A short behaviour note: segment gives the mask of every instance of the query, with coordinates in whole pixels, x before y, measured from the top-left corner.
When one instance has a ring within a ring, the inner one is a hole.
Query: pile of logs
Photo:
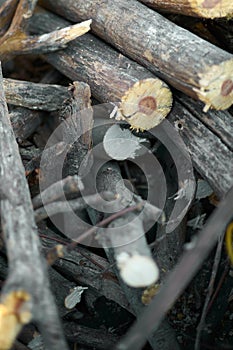
[[[225,334],[223,347],[231,339],[223,320],[232,300],[228,256],[223,248],[225,230],[233,218],[233,61],[232,30],[233,2],[228,0],[172,0],[78,0],[21,0],[0,0],[0,219],[0,350],[27,350],[110,349],[189,349],[220,348],[219,339]],[[195,319],[178,311],[183,303],[196,305],[201,303],[195,310]],[[149,152],[150,175],[147,179],[136,164],[142,164]],[[232,251],[231,232],[228,237],[228,253]],[[38,78],[35,73],[38,61],[42,67]],[[162,142],[173,134],[170,144]],[[222,332],[212,337],[221,324]],[[131,149],[125,139],[135,142]],[[151,187],[158,198],[149,195]],[[179,174],[188,172],[188,180]]]

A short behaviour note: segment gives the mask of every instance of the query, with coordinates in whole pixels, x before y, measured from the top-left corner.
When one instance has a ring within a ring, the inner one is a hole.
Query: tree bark
[[[84,81],[90,85],[94,97],[103,102],[120,102],[117,118],[126,120],[136,129],[149,129],[160,123],[167,115],[170,111],[172,103],[172,96],[168,86],[147,70],[136,63],[120,54],[98,39],[91,35],[86,35],[78,41],[74,41],[66,50],[58,51],[56,55],[46,55],[46,60],[56,67],[66,75],[73,80],[80,80]],[[51,14],[42,12],[35,15],[31,28],[37,33],[42,31],[67,25],[67,22]]]
[[[124,0],[115,1],[111,0],[81,0],[77,2],[60,0],[42,0],[42,4],[53,11],[73,21],[79,21],[90,17],[93,19],[92,28],[93,32],[117,48],[124,54],[130,57],[146,67],[173,86],[191,96],[204,102],[206,111],[211,107],[219,110],[226,109],[233,104],[233,56],[174,24],[152,10],[134,0],[127,0],[127,6]]]
[[[9,120],[8,112],[4,94],[2,74],[0,76],[0,142],[1,184],[4,184],[4,197],[1,201],[1,211],[2,229],[6,246],[9,266],[9,274],[2,291],[0,309],[0,348],[4,350],[9,349],[23,326],[32,319],[36,321],[44,337],[45,344],[48,349],[58,349],[62,350],[67,349],[53,297],[49,288],[49,283],[44,259],[40,256],[40,246],[36,229],[30,195],[16,141]]]
[[[209,18],[217,18],[221,17],[232,16],[233,12],[233,3],[226,0],[182,0],[178,2],[178,4],[176,0],[139,0],[143,3],[154,9],[159,10],[164,10],[168,12],[171,12],[189,16]]]

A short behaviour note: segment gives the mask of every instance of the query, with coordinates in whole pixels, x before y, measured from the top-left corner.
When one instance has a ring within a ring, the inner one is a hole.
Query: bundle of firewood
[[[100,0],[41,0],[38,5],[36,0],[0,0],[0,198],[1,202],[0,261],[0,350],[17,349],[41,349],[52,350],[77,349],[143,349],[190,349],[219,348],[219,341],[230,342],[231,337],[223,320],[232,300],[228,258],[232,253],[231,230],[229,226],[226,244],[228,253],[223,248],[225,231],[233,216],[233,123],[231,107],[233,103],[233,31],[232,27],[233,1],[227,0],[172,0]],[[208,256],[216,245],[216,254]]]

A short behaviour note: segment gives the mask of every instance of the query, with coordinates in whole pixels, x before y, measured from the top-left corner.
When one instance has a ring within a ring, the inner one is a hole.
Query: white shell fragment
[[[70,294],[66,297],[64,302],[65,306],[67,309],[71,309],[75,307],[77,303],[79,303],[81,300],[81,295],[85,289],[88,289],[88,287],[84,287],[78,286],[71,290]]]
[[[132,133],[129,129],[123,129],[117,124],[110,127],[107,131],[104,137],[103,142],[104,147],[105,151],[112,159],[119,160],[124,160],[129,158],[133,159],[141,155],[145,154],[149,149],[145,148],[151,146],[148,140],[135,136]]]
[[[152,257],[135,254],[131,256],[126,253],[122,253],[117,256],[117,262],[121,277],[126,284],[132,287],[145,287],[150,285],[154,283],[158,280],[159,276],[159,270],[157,265]]]

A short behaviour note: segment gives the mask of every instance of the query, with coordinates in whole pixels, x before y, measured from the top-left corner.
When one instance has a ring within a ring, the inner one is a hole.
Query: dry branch
[[[142,313],[143,307],[140,296],[140,289],[132,288],[128,285],[134,285],[134,287],[138,287],[153,277],[151,264],[147,265],[147,261],[142,258],[151,258],[151,254],[148,249],[145,239],[142,218],[137,217],[139,214],[129,212],[118,218],[109,224],[105,232],[100,230],[98,234],[98,239],[105,249],[106,255],[114,266],[117,261],[118,269],[115,267],[115,272],[119,279],[126,296],[134,313],[138,316]],[[98,190],[108,189],[114,192],[117,185],[117,191],[123,196],[128,203],[127,194],[128,190],[124,186],[118,166],[113,163],[107,163],[101,170],[97,178],[97,186]],[[148,340],[153,348],[161,350],[173,348],[177,350],[179,347],[175,339],[174,331],[165,320],[159,330],[149,337]],[[99,214],[89,209],[89,215],[94,225],[97,223]],[[148,220],[156,216],[154,212],[153,216],[148,215]],[[143,259],[136,260],[138,256]],[[130,264],[133,262],[133,266]]]
[[[22,141],[29,137],[37,128],[41,123],[43,119],[43,112],[39,111],[35,111],[21,107],[18,107],[13,110],[9,115],[11,122],[12,127],[14,131],[15,137],[20,141]]]
[[[59,52],[54,55],[46,55],[46,60],[66,75],[73,80],[80,80],[84,81],[90,85],[94,97],[103,102],[120,102],[118,112],[117,118],[127,120],[133,127],[143,129],[149,129],[160,123],[167,115],[170,111],[172,103],[172,98],[171,93],[167,85],[157,78],[151,73],[134,62],[115,51],[103,42],[91,35],[86,35],[73,43],[67,49]],[[34,32],[40,33],[45,30],[51,30],[59,26],[65,26],[68,22],[47,12],[39,12],[34,16],[31,28]]]
[[[48,349],[67,349],[58,317],[53,297],[50,291],[45,265],[45,263],[40,254],[40,246],[36,230],[29,190],[24,174],[24,169],[19,155],[18,148],[9,120],[7,107],[4,95],[2,76],[0,76],[0,111],[1,115],[0,122],[0,143],[1,183],[4,183],[7,190],[5,192],[6,198],[1,200],[1,211],[2,229],[6,246],[9,266],[9,274],[2,291],[0,309],[0,348],[6,350],[10,348],[16,337],[24,325],[32,319],[36,321],[44,337],[45,344]]]
[[[59,85],[36,83],[11,79],[3,79],[5,96],[6,96],[7,103],[28,108],[35,110],[40,110],[53,111],[57,110],[62,107],[65,101],[71,97],[70,89]]]
[[[189,16],[209,18],[216,18],[229,16],[233,16],[233,3],[228,0],[180,0],[177,4],[177,0],[139,0],[143,3],[154,9],[164,11],[176,13]]]
[[[232,184],[232,175],[233,171],[232,164],[233,125],[232,118],[229,112],[225,111],[208,111],[208,113],[203,113],[201,103],[197,103],[188,97],[183,96],[179,96],[174,108],[171,114],[168,118],[179,131],[187,146],[195,167],[210,183],[217,194],[221,196],[226,193]],[[111,101],[119,95],[119,84],[114,84],[115,79],[113,74],[109,79],[103,79],[103,69],[98,72],[91,65],[91,61],[85,60],[85,55],[79,55],[78,50],[86,44],[81,45],[84,38],[80,38],[78,42],[73,42],[71,46],[62,51],[46,55],[45,57],[61,71],[72,79],[78,78],[89,82],[94,96],[101,102]],[[89,58],[94,57],[100,61],[100,57],[110,56],[115,67],[109,66],[109,70],[121,77],[121,81],[125,81],[127,76],[132,76],[132,71],[135,76],[142,73],[145,78],[147,74],[152,75],[148,71],[123,56],[119,56],[106,45],[90,35],[88,33],[85,38],[93,49],[94,53],[90,52]],[[49,30],[46,26],[63,24],[63,20],[47,12],[39,12],[33,18],[32,26],[34,31],[42,28]],[[96,46],[93,44],[98,41],[102,45],[104,54],[98,51],[98,55],[95,54]],[[85,53],[87,56],[88,52],[85,48]],[[81,65],[82,61],[86,63]],[[181,129],[178,128],[180,123]]]
[[[89,31],[90,29],[91,20],[88,20],[59,30],[39,36],[27,36],[25,31],[29,20],[32,15],[37,2],[37,0],[20,0],[9,28],[5,34],[0,39],[0,56],[1,60],[6,60],[18,54],[35,53],[40,53],[57,50],[65,46],[69,42]],[[0,12],[4,12],[5,5],[1,5]]]
[[[46,204],[48,204],[57,200],[65,195],[66,197],[69,195],[75,195],[77,196],[83,188],[83,185],[80,178],[76,175],[72,176],[69,176],[53,184],[45,190],[43,191],[35,197],[34,197],[32,201],[34,209],[36,209]]]
[[[5,32],[9,26],[11,22],[13,15],[15,11],[18,0],[1,0],[0,3],[0,36],[2,36]]]
[[[205,112],[211,107],[218,110],[226,109],[233,104],[233,56],[182,28],[174,24],[137,1],[129,0],[126,7],[124,0],[114,1],[103,0],[101,3],[97,0],[83,0],[76,2],[69,0],[47,0],[41,2],[44,6],[61,15],[73,21],[83,20],[91,17],[93,20],[92,28],[93,32],[105,40],[125,54],[143,65],[176,88],[195,98],[205,103]]]
[[[156,330],[168,311],[190,282],[200,268],[219,238],[219,237],[227,224],[232,218],[233,186],[212,215],[194,243],[193,248],[183,253],[178,263],[168,276],[160,290],[151,303],[131,328],[127,335],[118,343],[115,349],[122,350],[137,350],[141,349],[147,338],[152,331]]]
[[[117,303],[122,307],[129,310],[131,312],[128,301],[126,299],[118,283],[117,279],[113,273],[110,265],[107,260],[91,252],[83,247],[79,246],[77,249],[67,252],[64,257],[56,260],[53,266],[63,275],[67,276],[67,278],[72,280],[79,285],[86,286],[95,291],[98,295],[102,295],[109,299],[110,299]],[[54,241],[57,245],[56,239],[60,241],[61,237],[56,234],[47,228],[43,229],[39,229],[41,234],[43,247],[47,250],[54,247]],[[70,244],[69,240],[63,238],[63,244]]]
[[[212,111],[205,114],[198,111],[200,106],[193,110],[194,106],[191,101],[186,106],[175,102],[172,112],[168,118],[179,132],[187,147],[194,166],[199,173],[207,180],[218,196],[222,197],[230,188],[233,183],[233,174],[232,151],[227,145],[225,140],[227,134],[228,144],[232,136],[233,127],[230,114],[223,114],[220,118]],[[210,125],[212,121],[212,128],[213,132],[206,127],[207,121]],[[225,128],[225,138],[216,136],[219,134],[223,135],[223,128]],[[212,115],[213,112],[216,116]]]

